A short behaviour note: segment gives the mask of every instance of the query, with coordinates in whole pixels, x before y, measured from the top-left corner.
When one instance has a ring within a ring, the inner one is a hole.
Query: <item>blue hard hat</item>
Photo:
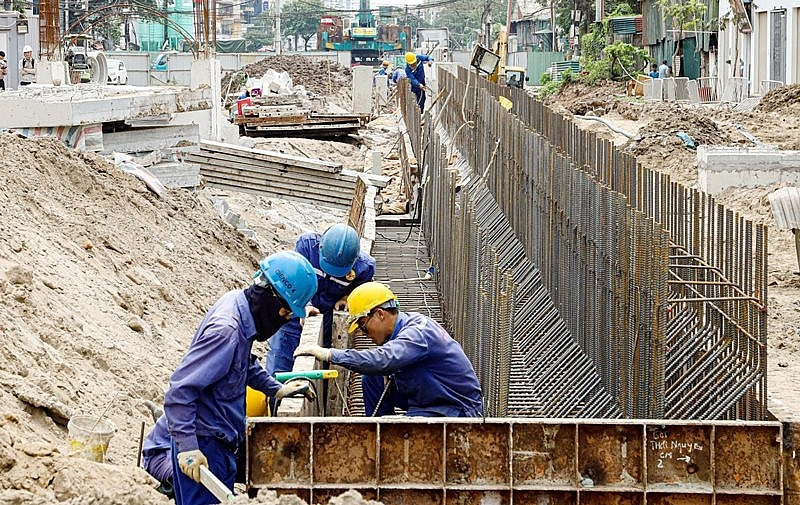
[[[324,272],[334,277],[342,277],[347,275],[352,268],[358,256],[360,249],[360,243],[359,238],[355,230],[350,226],[343,224],[338,224],[329,228],[325,231],[320,241],[320,266]]]
[[[295,317],[305,317],[305,307],[317,291],[317,277],[311,264],[305,257],[294,251],[282,251],[263,258],[260,262],[260,270],[253,275],[257,283],[261,279],[266,279],[280,297],[287,302]]]

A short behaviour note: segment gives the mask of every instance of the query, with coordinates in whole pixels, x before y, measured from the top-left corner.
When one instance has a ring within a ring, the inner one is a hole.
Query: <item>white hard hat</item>
[[[30,52],[32,52],[32,49],[30,45],[25,45],[23,48],[23,53]]]

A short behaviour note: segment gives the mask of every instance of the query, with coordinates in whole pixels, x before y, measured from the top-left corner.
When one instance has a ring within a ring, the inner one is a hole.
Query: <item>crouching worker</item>
[[[480,417],[482,413],[482,397],[481,388],[471,363],[458,343],[435,321],[419,313],[399,311],[397,298],[386,285],[376,282],[370,282],[357,287],[348,298],[350,332],[360,329],[379,347],[367,350],[344,350],[323,348],[317,345],[299,346],[294,355],[312,355],[322,362],[328,361],[360,373],[375,376],[388,376],[396,391],[382,399],[380,413],[391,414],[396,407],[406,410],[408,416],[425,416]],[[367,415],[372,414],[383,391],[383,379],[376,381],[365,376],[364,393]]]
[[[229,488],[233,488],[237,471],[236,456],[245,437],[245,398],[247,385],[270,396],[284,397],[308,387],[300,381],[283,385],[266,372],[251,353],[254,340],[265,341],[295,314],[304,314],[305,307],[317,289],[316,274],[307,260],[295,252],[280,252],[263,259],[250,287],[225,294],[209,310],[196,332],[184,357],[171,377],[164,404],[166,424],[169,433],[175,501],[179,505],[218,503],[215,497],[200,483],[201,467],[205,466]]]

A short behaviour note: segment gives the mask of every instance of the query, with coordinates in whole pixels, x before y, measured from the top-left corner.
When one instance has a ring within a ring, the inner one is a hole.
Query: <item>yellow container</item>
[[[70,418],[68,423],[69,441],[71,453],[85,458],[89,460],[102,463],[110,441],[117,429],[113,422],[107,419],[99,419],[95,416],[81,415],[77,415]]]

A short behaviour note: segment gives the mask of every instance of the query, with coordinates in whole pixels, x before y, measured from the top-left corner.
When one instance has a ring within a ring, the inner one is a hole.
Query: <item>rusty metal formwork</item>
[[[388,505],[409,504],[539,504],[780,505],[784,501],[783,426],[776,422],[712,422],[497,419],[475,420],[449,418],[445,419],[255,418],[248,421],[247,478],[251,489],[266,488],[296,494],[310,503],[327,503],[327,499],[353,487],[366,497],[380,500]]]
[[[541,281],[573,340],[590,359],[607,393],[613,396],[623,416],[645,418],[765,419],[766,411],[765,230],[723,208],[706,195],[670,182],[668,177],[637,166],[634,159],[515,89],[510,91],[517,117],[499,107],[496,86],[459,69],[457,77],[440,69],[439,86],[460,99],[446,102],[433,121],[447,137],[447,151],[436,143],[430,124],[421,132],[417,157],[423,160],[423,179],[430,186],[454,171],[448,165],[450,150],[458,151],[468,167],[450,181],[450,196],[431,200],[427,187],[423,215],[426,234],[441,274],[436,278],[444,297],[445,318],[472,358],[498,357],[487,368],[498,368],[509,351],[510,336],[535,343],[546,332],[522,333],[507,324],[496,333],[486,333],[506,314],[502,300],[480,287],[481,298],[466,299],[449,284],[464,285],[493,270],[495,261],[487,255],[474,264],[465,260],[479,245],[475,232],[452,221],[453,209],[463,209],[464,178],[478,178],[485,184],[532,265],[541,272]],[[490,404],[496,404],[502,413],[504,398],[490,398]],[[583,366],[577,364],[565,375],[579,375]],[[450,214],[435,215],[437,206],[451,209]],[[534,308],[518,307],[515,318]],[[447,249],[462,249],[461,256],[446,253]],[[511,359],[509,367],[519,366],[521,357]],[[499,293],[512,292],[494,281]],[[496,242],[496,250],[503,254],[507,246]],[[406,118],[407,124],[415,120],[413,109]],[[535,415],[557,415],[544,410]],[[490,380],[488,388],[499,388]]]

